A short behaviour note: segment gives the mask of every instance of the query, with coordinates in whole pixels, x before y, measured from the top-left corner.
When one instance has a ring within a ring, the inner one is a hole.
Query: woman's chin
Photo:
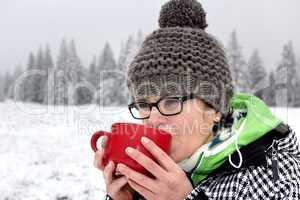
[[[172,151],[172,148],[171,151],[169,155],[173,161],[177,163],[181,161],[182,159],[183,161],[182,156],[182,151],[181,153],[177,151]]]
[[[172,153],[169,155],[172,160],[177,163],[178,161],[178,157],[177,159],[176,155],[173,155]]]

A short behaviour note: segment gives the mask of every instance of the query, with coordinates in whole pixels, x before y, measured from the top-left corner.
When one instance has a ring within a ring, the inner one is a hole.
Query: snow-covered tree
[[[274,83],[275,83],[275,79],[274,72],[271,72],[268,77],[268,83],[269,81],[268,87],[266,87],[263,93],[263,99],[267,105],[272,106],[276,106],[276,87]]]
[[[67,73],[69,62],[69,54],[68,49],[67,42],[64,38],[61,43],[59,52],[56,64],[55,78],[54,95],[54,104],[58,104],[59,105],[63,104],[68,104],[68,87],[67,89],[68,84]]]
[[[4,91],[4,76],[1,72],[0,75],[0,102],[3,102],[5,98]]]
[[[17,65],[14,70],[11,76],[10,75],[11,82],[9,86],[9,87],[6,88],[8,89],[7,94],[8,98],[14,99],[20,101],[24,100],[22,98],[23,92],[25,89],[25,87],[26,79],[24,79],[23,74],[23,70],[21,66]]]
[[[125,72],[126,72],[129,65],[132,61],[140,48],[141,45],[144,38],[144,37],[141,31],[138,31],[136,39],[132,36],[130,34],[125,44],[122,42],[121,46],[121,50],[119,55],[118,64],[119,68]]]
[[[23,101],[31,101],[32,96],[31,98],[33,88],[31,88],[32,84],[32,79],[33,79],[30,72],[34,69],[36,65],[35,62],[35,57],[33,53],[30,53],[28,59],[26,71],[25,70],[26,74],[23,74],[15,80],[14,88],[16,88],[12,91],[15,93],[15,92],[18,94],[14,94],[16,100],[17,99]]]
[[[44,96],[43,103],[48,104],[46,103],[53,104],[54,104],[54,83],[55,79],[54,75],[55,75],[53,60],[51,55],[51,51],[49,46],[47,43],[44,53],[43,65],[43,69],[45,72],[45,76],[43,85],[44,89]]]
[[[43,89],[44,91],[43,83],[44,85],[44,81],[43,79],[47,78],[42,74],[43,68],[43,53],[41,48],[39,48],[36,57],[31,53],[29,55],[26,73],[21,75],[21,76],[15,78],[14,91],[13,89],[15,99],[20,100],[34,102],[42,103],[43,102],[44,94]]]
[[[299,58],[296,63],[297,64],[296,69],[298,78],[299,76],[300,78],[300,58]]]
[[[123,105],[128,103],[129,95],[128,89],[126,85],[126,81],[127,69],[129,65],[132,61],[136,55],[140,48],[144,39],[144,35],[143,35],[142,31],[138,31],[136,39],[133,36],[129,36],[125,44],[122,42],[121,46],[121,50],[119,55],[118,64],[119,70],[123,73],[119,80],[120,90],[120,99],[124,99],[119,103]]]
[[[118,100],[113,97],[111,100],[111,96],[106,94],[110,93],[114,93],[115,90],[119,90],[118,85],[114,84],[105,84],[109,82],[114,82],[117,78],[118,74],[118,70],[117,65],[115,61],[113,53],[109,43],[107,41],[102,52],[99,58],[98,63],[97,71],[98,81],[97,85],[98,87],[99,85],[96,99],[97,103],[99,103],[104,106],[108,105],[112,102]],[[108,104],[105,103],[108,102]]]
[[[97,87],[103,81],[107,79],[113,79],[116,75],[116,73],[115,73],[118,69],[117,70],[117,65],[114,58],[113,52],[109,43],[107,41],[102,51],[100,57],[99,55],[97,70],[96,69],[98,79],[96,80],[100,82],[97,82]]]
[[[137,51],[136,44],[136,42],[133,36],[130,35],[127,40],[125,44],[125,47],[122,43],[121,50],[118,61],[119,68],[125,72],[126,72],[129,64],[130,64],[134,57]]]
[[[99,65],[98,65],[100,72],[105,71],[117,70],[117,65],[114,58],[113,52],[109,43],[107,41],[102,52],[99,58]]]
[[[72,39],[70,43],[69,52],[69,75],[70,80],[72,83],[76,83],[82,79],[83,77],[83,67],[80,59],[77,53],[76,47],[74,39]]]
[[[74,39],[70,42],[69,56],[70,56],[69,77],[69,82],[68,89],[73,93],[72,98],[72,104],[83,104],[90,103],[91,99],[91,90],[87,87],[85,86],[88,86],[84,83],[87,82],[88,75],[88,71],[84,68],[79,57],[77,53],[76,47]]]
[[[116,106],[123,105],[126,100],[124,96],[123,97],[122,92],[120,88],[120,81],[117,77],[117,79],[106,79],[101,82],[100,87],[100,94],[97,96],[99,100],[101,106]]]
[[[38,51],[34,65],[33,70],[29,71],[30,75],[31,76],[28,76],[29,79],[27,84],[28,86],[27,100],[31,101],[32,102],[43,103],[44,101],[44,87],[46,76],[43,64],[44,64],[44,57],[42,49],[40,48]]]
[[[296,59],[292,43],[291,41],[284,45],[282,53],[282,58],[276,70],[276,102],[281,106],[294,106],[296,102],[297,92],[297,82],[299,81],[297,76],[296,67]]]
[[[241,92],[248,92],[249,90],[248,84],[247,81],[248,80],[246,72],[246,63],[244,58],[243,57],[242,53],[242,49],[237,39],[237,36],[235,31],[233,31],[231,35],[228,47],[228,57],[229,61],[230,69],[232,73],[233,83],[236,91]]]
[[[118,94],[122,97],[120,103],[121,105],[125,105],[127,102],[127,101],[129,94],[128,89],[126,85],[126,81],[127,71],[128,66],[133,59],[136,52],[135,42],[132,36],[129,36],[125,44],[124,43],[123,41],[121,44],[121,50],[119,54],[118,64],[118,68],[120,72],[119,81],[120,88],[119,91],[120,93]]]
[[[67,44],[66,40],[63,39],[61,44],[60,51],[57,61],[56,80],[57,83],[55,88],[55,104],[78,104],[79,100],[77,92],[77,85],[80,81],[84,80],[84,76],[85,72],[82,65],[76,49],[75,41],[71,39],[70,45]]]
[[[91,84],[95,87],[97,87],[97,76],[98,78],[96,69],[97,67],[97,61],[96,56],[94,56],[92,61],[89,66],[89,80]]]
[[[144,39],[144,36],[141,30],[139,30],[137,34],[136,45],[136,53],[140,48]]]
[[[296,107],[300,107],[300,60],[299,58],[296,64],[296,77],[297,75],[296,80],[296,90],[294,106]]]
[[[125,63],[127,58],[127,54],[125,46],[123,41],[122,40],[121,44],[119,56],[117,63],[118,66],[120,70],[124,71],[125,73],[126,69]]]
[[[11,92],[12,90],[13,78],[11,73],[7,71],[6,72],[3,78],[4,78],[4,84],[3,82],[4,86],[3,85],[4,96],[7,98],[12,98],[12,92]]]
[[[259,94],[261,95],[257,95],[262,98],[262,93],[265,88],[268,87],[269,83],[267,78],[267,74],[266,70],[263,65],[261,57],[260,58],[258,50],[254,50],[248,62],[248,67],[247,71],[248,77],[248,85],[251,93],[254,94]]]

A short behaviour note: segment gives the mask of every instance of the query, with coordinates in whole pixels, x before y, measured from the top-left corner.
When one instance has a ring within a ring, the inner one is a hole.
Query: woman
[[[204,30],[207,26],[204,11],[200,3],[195,0],[171,0],[163,6],[160,14],[159,23],[160,28],[147,36],[138,53],[129,67],[127,81],[132,103],[128,106],[133,117],[142,120],[143,124],[168,131],[172,134],[171,150],[169,156],[165,153],[149,139],[143,138],[141,142],[157,160],[156,163],[135,149],[127,148],[126,153],[143,166],[154,176],[150,178],[143,175],[122,164],[113,163],[103,166],[102,160],[103,154],[102,148],[95,155],[95,166],[103,172],[107,193],[107,199],[121,200],[130,199],[166,200],[189,199],[300,199],[300,154],[297,140],[294,132],[278,118],[273,115],[265,104],[259,99],[251,95],[239,93],[233,94],[232,80],[226,56],[222,46],[216,39]],[[124,176],[114,176],[114,170],[118,171]]]

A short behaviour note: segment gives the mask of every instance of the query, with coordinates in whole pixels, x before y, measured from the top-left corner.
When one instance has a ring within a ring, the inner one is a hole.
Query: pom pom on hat
[[[160,28],[171,27],[185,27],[205,29],[208,26],[206,22],[206,14],[201,5],[197,0],[172,0],[163,5],[160,12],[159,23]]]

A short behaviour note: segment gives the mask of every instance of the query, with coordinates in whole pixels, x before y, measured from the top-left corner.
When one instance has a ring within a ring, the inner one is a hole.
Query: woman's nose
[[[149,126],[156,128],[158,128],[158,126],[166,121],[166,116],[162,115],[158,110],[156,107],[152,107],[151,114],[150,112],[150,117],[144,121],[146,122],[145,123]]]

